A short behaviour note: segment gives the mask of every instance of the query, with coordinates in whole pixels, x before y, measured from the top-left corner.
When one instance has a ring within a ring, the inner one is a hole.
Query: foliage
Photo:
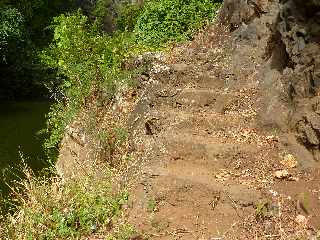
[[[4,8],[0,9],[0,52],[1,50],[3,60],[5,61],[7,51],[8,52],[8,47],[14,47],[23,39],[24,31],[24,19],[20,12],[17,9],[13,8]]]
[[[100,158],[107,162],[111,167],[119,166],[120,163],[121,165],[121,160],[122,160],[119,156],[123,155],[123,148],[122,148],[127,139],[127,133],[124,129],[117,127],[113,127],[109,126],[108,129],[102,129],[98,131],[97,137],[99,141],[100,145],[101,153]]]
[[[105,18],[108,13],[108,7],[110,3],[110,1],[108,0],[97,0],[94,7],[92,11],[93,16],[94,16],[97,23],[97,24],[102,25]]]
[[[145,4],[142,14],[138,18],[135,28],[135,32],[139,40],[149,45],[161,45],[167,42],[174,41],[180,41],[189,39],[195,31],[214,18],[216,12],[220,5],[216,0],[148,0]]]
[[[72,9],[75,5],[73,0],[54,0],[50,1],[40,0],[22,0],[18,1],[12,0],[0,0],[0,70],[3,77],[0,83],[0,99],[36,98],[47,94],[44,85],[48,80],[53,78],[54,72],[40,63],[37,55],[39,50],[48,44],[53,34],[46,28],[49,24],[53,16],[57,15],[66,10]]]
[[[126,4],[122,4],[119,8],[119,15],[117,19],[117,28],[121,31],[133,31],[137,22],[138,18],[142,12],[143,10],[143,5],[138,4],[124,3]]]
[[[38,96],[38,93],[43,92],[37,81],[39,80],[43,81],[47,78],[42,75],[44,73],[44,69],[40,68],[36,60],[34,52],[34,48],[32,45],[26,28],[27,24],[25,18],[17,8],[8,6],[3,6],[0,10],[0,59],[0,68],[3,78],[0,83],[0,99],[3,98],[22,97],[28,95]]]
[[[129,240],[133,239],[132,237],[136,232],[134,228],[130,225],[124,224],[125,225],[120,225],[118,229],[112,234],[106,237],[106,240]]]
[[[18,204],[18,210],[15,215],[9,214],[3,220],[1,239],[78,239],[82,236],[101,231],[105,228],[110,229],[114,224],[117,217],[121,212],[121,206],[127,201],[128,197],[127,192],[120,192],[116,193],[111,187],[110,180],[110,174],[106,173],[105,177],[101,178],[93,175],[70,180],[64,183],[60,179],[54,178],[49,181],[46,179],[38,179],[27,172],[27,180],[21,184],[21,189],[17,189],[15,197]],[[121,224],[117,236],[128,236],[124,238],[117,237],[113,239],[129,239],[130,232],[132,233],[133,229]]]
[[[147,203],[147,210],[150,212],[155,212],[157,209],[157,202],[153,199],[149,199]]]
[[[121,70],[121,61],[127,56],[129,44],[125,41],[131,37],[124,34],[119,34],[112,37],[98,31],[96,26],[90,26],[88,23],[88,18],[79,12],[69,15],[64,15],[54,18],[54,40],[49,49],[43,52],[42,57],[43,62],[49,66],[58,70],[59,75],[65,78],[59,88],[60,93],[58,99],[59,101],[52,107],[52,111],[49,115],[49,124],[52,134],[48,142],[47,147],[51,147],[56,146],[60,139],[65,127],[76,114],[79,109],[88,103],[88,98],[91,97],[96,100],[101,100],[102,98],[107,101],[111,99],[118,84],[123,80],[124,74]]]
[[[256,219],[265,219],[268,215],[268,208],[269,204],[268,201],[262,200],[264,201],[260,201],[256,206],[255,213]]]
[[[26,30],[28,31],[32,41],[37,45],[46,45],[50,40],[51,36],[51,32],[46,31],[46,27],[51,23],[52,17],[56,16],[68,10],[74,9],[76,6],[74,0],[54,0],[50,1],[42,0],[21,0],[19,1],[9,0],[8,4],[16,7],[21,12],[25,19],[26,23]]]

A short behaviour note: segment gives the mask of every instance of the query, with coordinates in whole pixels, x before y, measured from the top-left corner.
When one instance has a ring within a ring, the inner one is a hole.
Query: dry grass
[[[116,190],[112,185],[112,173],[105,168],[104,170],[105,174],[99,176],[94,173],[64,181],[60,177],[42,178],[38,178],[34,176],[30,170],[25,169],[25,180],[17,186],[12,194],[13,201],[16,206],[16,211],[12,214],[8,214],[2,217],[0,239],[81,239],[93,235],[99,235],[108,236],[112,239],[128,239],[134,231],[133,228],[117,221],[121,215],[122,206],[128,199],[128,195],[126,191],[122,190]]]

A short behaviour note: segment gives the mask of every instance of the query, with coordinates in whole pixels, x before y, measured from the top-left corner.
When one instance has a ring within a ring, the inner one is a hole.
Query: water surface
[[[45,127],[45,115],[49,109],[49,102],[37,102],[25,101],[23,102],[10,102],[0,103],[0,167],[1,171],[0,180],[0,193],[6,193],[8,189],[5,183],[12,180],[15,175],[20,175],[19,171],[22,161],[21,156],[23,156],[24,162],[32,169],[37,172],[46,166],[45,155],[42,147],[43,139],[36,133]]]

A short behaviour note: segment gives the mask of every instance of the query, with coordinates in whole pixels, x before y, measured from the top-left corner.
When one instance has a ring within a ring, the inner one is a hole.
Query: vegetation
[[[62,15],[58,17],[54,18],[54,39],[50,48],[43,53],[42,58],[44,63],[53,68],[57,69],[62,81],[59,87],[59,97],[56,97],[57,104],[53,105],[51,114],[49,114],[49,124],[54,129],[46,147],[53,147],[58,143],[66,125],[75,115],[80,108],[86,104],[89,96],[93,94],[95,98],[101,99],[102,95],[107,99],[113,94],[119,73],[119,66],[121,62],[121,49],[117,49],[117,39],[98,32],[95,26],[89,27],[87,17],[78,12],[68,16]]]
[[[2,74],[2,78],[0,82],[0,99],[9,99],[32,98],[42,96],[47,93],[43,84],[54,78],[52,71],[40,63],[37,55],[39,49],[46,46],[51,39],[52,34],[50,30],[46,28],[50,23],[52,17],[59,14],[64,11],[69,10],[76,6],[70,1],[55,0],[53,1],[29,0],[20,1],[6,0],[0,2],[0,47],[1,53],[0,66],[0,70]]]
[[[119,15],[116,22],[118,30],[123,31],[127,31],[132,32],[134,29],[136,25],[138,18],[142,12],[143,10],[143,5],[139,4],[131,4],[127,3],[122,5],[121,5],[119,9]]]
[[[161,45],[168,42],[177,41],[188,40],[196,30],[203,26],[214,18],[216,12],[219,7],[219,3],[211,0],[190,0],[186,1],[180,0],[162,0],[160,1],[147,1],[145,6],[138,18],[134,30],[139,40],[150,45]]]
[[[0,234],[0,239],[80,239],[80,237],[105,231],[112,237],[111,227],[122,230],[115,233],[117,235],[124,234],[129,237],[134,231],[131,227],[117,222],[117,218],[121,215],[121,206],[129,199],[126,191],[118,192],[113,191],[110,182],[111,175],[107,172],[103,177],[97,177],[90,175],[74,179],[64,183],[58,178],[54,178],[50,180],[36,178],[28,171],[26,171],[27,179],[15,190],[15,202],[19,207],[19,211],[15,214],[8,217],[2,220],[5,227]]]
[[[11,44],[11,46],[17,45],[19,42],[23,41],[24,35],[24,19],[20,12],[17,9],[13,8],[3,8],[0,12],[0,47],[3,61],[6,61],[6,58]]]

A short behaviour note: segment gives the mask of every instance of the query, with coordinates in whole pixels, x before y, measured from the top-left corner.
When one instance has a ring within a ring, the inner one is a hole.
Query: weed
[[[131,225],[125,224],[123,226],[122,224],[119,228],[114,231],[112,235],[107,237],[106,239],[109,240],[127,240],[132,239],[131,237],[136,233],[135,229]]]
[[[70,15],[61,15],[54,19],[54,40],[50,47],[41,53],[41,58],[43,62],[50,67],[58,70],[59,79],[64,79],[57,90],[62,94],[56,94],[56,103],[51,107],[51,111],[48,115],[48,131],[49,137],[45,145],[46,148],[52,148],[58,145],[62,137],[66,127],[77,115],[80,110],[86,107],[91,108],[90,104],[94,104],[102,106],[110,103],[119,87],[126,84],[134,74],[129,73],[121,68],[122,62],[126,59],[138,52],[142,51],[143,47],[133,42],[135,38],[132,33],[122,32],[115,33],[111,36],[99,31],[96,25],[90,25],[87,17],[78,12]]]
[[[102,148],[103,152],[101,158],[101,159],[106,161],[113,166],[115,165],[115,161],[114,157],[117,150],[118,151],[127,139],[127,133],[124,129],[120,128],[115,128],[108,130],[104,129],[100,130],[97,136],[100,144],[98,145]]]
[[[92,175],[70,180],[64,183],[59,178],[45,179],[36,178],[31,175],[30,171],[26,171],[26,179],[15,192],[14,196],[18,211],[14,215],[8,214],[4,220],[1,239],[78,239],[82,236],[98,232],[102,229],[111,227],[114,221],[121,212],[121,206],[128,200],[128,194],[125,192],[114,192],[111,186],[110,174],[106,174],[104,177]],[[121,234],[127,234],[128,230],[126,227],[124,232],[120,231]]]
[[[256,219],[264,219],[268,217],[268,205],[269,205],[267,201],[260,201],[256,206],[255,213]]]
[[[300,208],[307,214],[309,214],[310,210],[310,197],[308,193],[306,192],[302,192],[304,193],[301,193],[297,196],[298,200],[298,204],[299,208]]]
[[[147,210],[150,212],[155,212],[157,209],[157,202],[153,199],[149,199],[147,203]]]

